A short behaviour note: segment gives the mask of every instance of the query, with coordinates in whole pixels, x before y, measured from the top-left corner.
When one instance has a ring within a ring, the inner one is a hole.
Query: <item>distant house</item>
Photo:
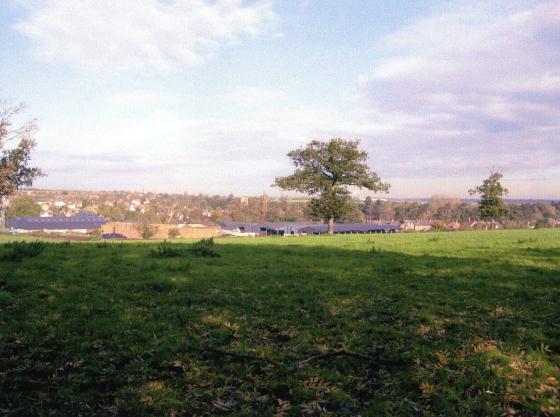
[[[446,230],[451,231],[455,231],[460,230],[461,226],[461,224],[455,221],[451,221],[446,224]]]
[[[70,217],[55,216],[51,217],[14,217],[8,221],[8,229],[13,233],[28,233],[35,232],[58,233],[87,233],[92,230],[99,230],[103,224],[107,223],[106,219],[93,213],[87,212],[83,212]]]
[[[418,220],[415,225],[415,231],[420,232],[431,231],[432,227],[435,222],[434,220]]]
[[[468,226],[472,229],[486,229],[484,230],[493,229],[502,229],[503,227],[504,226],[500,223],[496,221],[488,221],[477,220],[470,222]]]
[[[400,223],[400,229],[403,231],[414,231],[415,229],[415,222],[412,220],[405,220]]]
[[[400,229],[404,231],[410,231],[423,232],[431,230],[434,221],[430,220],[404,220],[400,225]]]
[[[137,199],[130,201],[130,205],[128,210],[132,212],[139,211],[140,211],[141,207],[141,201]]]

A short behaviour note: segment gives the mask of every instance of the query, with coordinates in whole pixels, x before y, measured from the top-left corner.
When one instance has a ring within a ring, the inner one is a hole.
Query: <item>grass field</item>
[[[0,259],[0,416],[354,416],[560,416],[560,230],[477,232],[217,240],[218,258],[191,255],[161,259],[149,255],[157,243],[49,243],[40,254],[18,260]]]

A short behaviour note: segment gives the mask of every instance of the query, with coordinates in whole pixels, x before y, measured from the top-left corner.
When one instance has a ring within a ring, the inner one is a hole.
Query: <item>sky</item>
[[[560,0],[539,1],[285,0],[0,0],[0,97],[14,103],[25,102],[27,118],[36,118],[39,128],[33,162],[49,175],[36,181],[36,187],[93,190],[123,190],[253,195],[282,193],[271,185],[276,177],[294,170],[286,153],[315,139],[327,140],[333,137],[358,139],[369,154],[369,166],[391,185],[390,198],[442,196],[463,197],[494,170],[501,170],[512,198],[560,199]]]

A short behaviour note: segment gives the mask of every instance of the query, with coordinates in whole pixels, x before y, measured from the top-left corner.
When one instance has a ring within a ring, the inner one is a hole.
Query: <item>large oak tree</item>
[[[288,153],[296,169],[292,175],[275,178],[275,185],[285,190],[293,190],[315,196],[310,205],[311,214],[315,217],[328,221],[328,234],[334,234],[334,221],[348,212],[351,208],[349,187],[353,186],[370,190],[376,192],[389,190],[390,184],[381,181],[380,177],[367,166],[367,152],[359,149],[360,141],[341,138],[333,138],[327,142],[314,140],[302,148],[294,150]]]

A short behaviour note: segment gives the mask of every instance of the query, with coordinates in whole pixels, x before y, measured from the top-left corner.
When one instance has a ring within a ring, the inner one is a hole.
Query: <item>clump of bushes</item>
[[[376,244],[372,244],[368,251],[371,254],[377,254],[381,252],[381,250],[374,245]]]
[[[548,219],[541,219],[537,221],[535,227],[536,229],[545,228],[550,228],[551,226]]]
[[[155,249],[150,250],[150,257],[160,258],[179,257],[186,256],[190,253],[196,256],[209,257],[217,257],[221,256],[215,250],[213,238],[203,239],[194,243],[187,249],[184,245],[178,244],[174,244],[165,240],[158,245]]]
[[[203,239],[194,243],[191,248],[192,253],[198,256],[209,257],[219,257],[220,255],[216,252],[215,247],[215,243],[212,237],[207,239]]]
[[[446,231],[446,227],[443,223],[437,222],[432,225],[431,231],[436,232],[444,232]]]
[[[12,293],[4,291],[0,292],[0,307],[3,308],[8,308],[13,306],[17,303],[16,302],[14,295]]]
[[[101,230],[99,230],[95,229],[97,230],[92,230],[89,235],[90,235],[90,240],[99,240],[101,236]]]
[[[532,237],[528,239],[520,239],[516,242],[519,244],[529,243],[533,243],[538,241],[539,240]]]
[[[39,241],[28,242],[24,241],[17,241],[13,242],[9,242],[3,245],[3,251],[0,252],[0,260],[5,261],[13,261],[20,262],[23,258],[28,257],[35,257],[42,253],[46,246],[46,243]]]
[[[186,255],[186,251],[181,247],[179,245],[175,245],[165,240],[159,244],[156,248],[150,251],[150,257],[161,258],[178,257]]]

